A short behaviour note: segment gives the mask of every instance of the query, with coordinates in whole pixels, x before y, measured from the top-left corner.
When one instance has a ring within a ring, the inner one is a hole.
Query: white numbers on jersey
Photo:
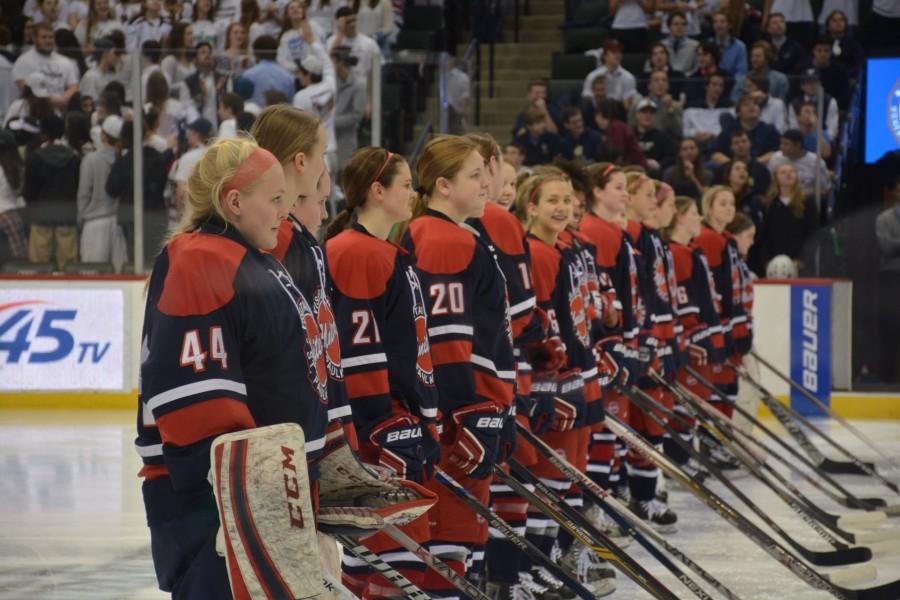
[[[357,310],[352,312],[351,317],[352,323],[356,326],[356,330],[352,339],[352,344],[357,345],[370,344],[374,342],[381,343],[380,335],[377,324],[370,310]],[[371,334],[367,333],[371,328]]]
[[[526,263],[523,262],[518,264],[518,268],[519,268],[522,279],[523,285],[523,290],[531,290],[532,288],[528,266]]]
[[[433,300],[431,315],[462,314],[464,311],[464,299],[463,284],[458,282],[446,284],[444,283],[436,283],[431,285],[429,291],[430,296]]]
[[[180,366],[191,366],[196,373],[205,372],[208,353],[203,351],[199,329],[185,332],[182,343],[180,361]],[[228,370],[228,356],[225,346],[223,333],[220,326],[212,326],[209,331],[209,347],[211,351],[213,361],[219,362],[222,370]]]

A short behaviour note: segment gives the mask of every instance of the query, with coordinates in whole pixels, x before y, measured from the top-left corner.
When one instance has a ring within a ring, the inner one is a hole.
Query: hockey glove
[[[513,403],[506,412],[504,424],[500,435],[497,463],[505,463],[515,452],[517,445],[517,429],[516,425],[517,417],[517,407]]]
[[[554,398],[554,418],[550,429],[555,432],[566,432],[584,424],[586,406],[584,396],[584,382],[581,376],[580,370],[574,370],[560,376],[557,382],[557,393]]]
[[[706,365],[708,361],[707,353],[706,349],[701,346],[690,343],[687,346],[687,352],[689,363],[692,367],[702,367]]]
[[[553,336],[547,338],[541,342],[526,346],[527,359],[531,365],[535,374],[551,374],[556,372],[566,364],[568,358],[566,352],[566,348],[559,337]]]
[[[554,398],[557,394],[558,388],[556,377],[549,378],[533,377],[531,382],[530,399],[531,403],[530,426],[533,433],[542,434],[549,430],[555,416],[555,402]]]
[[[376,464],[392,470],[396,477],[421,483],[432,476],[434,465],[439,458],[439,447],[426,427],[421,424],[413,415],[398,415],[390,418],[373,428],[369,436],[370,443],[375,447],[371,453],[365,452],[377,460]]]
[[[490,475],[492,467],[497,461],[500,436],[505,424],[506,416],[503,409],[492,402],[488,401],[459,408],[450,415],[456,427],[456,434],[448,459],[450,463],[464,474],[475,479],[482,479]]]

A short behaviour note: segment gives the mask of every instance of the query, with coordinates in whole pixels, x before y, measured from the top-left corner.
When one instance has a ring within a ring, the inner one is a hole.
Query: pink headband
[[[659,190],[657,192],[656,197],[657,205],[661,205],[669,193],[673,192],[673,188],[668,184],[664,182],[660,182]]]
[[[279,163],[277,159],[271,152],[258,146],[244,161],[223,187],[223,194],[233,190],[241,190],[254,182],[264,173],[273,166]]]

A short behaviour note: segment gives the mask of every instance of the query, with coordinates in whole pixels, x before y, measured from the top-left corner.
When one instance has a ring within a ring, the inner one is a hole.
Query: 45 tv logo
[[[66,358],[75,351],[78,364],[87,363],[98,364],[110,349],[110,342],[103,343],[95,341],[76,341],[75,337],[67,326],[74,323],[78,311],[71,309],[52,308],[48,302],[41,300],[24,300],[0,305],[0,364],[37,364],[58,362]]]

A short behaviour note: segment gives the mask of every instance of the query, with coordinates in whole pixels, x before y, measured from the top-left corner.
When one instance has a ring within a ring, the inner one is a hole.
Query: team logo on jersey
[[[742,288],[740,260],[738,253],[734,244],[730,241],[727,246],[728,257],[731,268],[732,300],[732,306],[737,306],[742,304]]]
[[[590,347],[590,337],[588,329],[586,310],[590,298],[590,294],[583,276],[584,272],[580,262],[574,262],[569,264],[570,285],[569,296],[569,310],[572,320],[574,331],[579,342],[585,347]]]
[[[319,327],[322,336],[327,370],[330,377],[339,380],[343,379],[343,373],[341,365],[341,354],[338,330],[332,308],[321,288],[316,295],[316,304],[315,308]]]
[[[430,346],[428,341],[427,330],[426,309],[419,280],[411,266],[406,268],[406,275],[409,283],[412,299],[412,306],[415,330],[417,349],[416,371],[420,382],[428,386],[434,386],[433,366],[430,354]]]
[[[328,405],[327,383],[328,379],[328,370],[326,365],[325,346],[321,330],[309,303],[285,271],[275,271],[271,269],[269,271],[276,279],[286,293],[292,299],[305,334],[304,349],[307,361],[307,369],[309,382],[318,395],[321,403]]]

